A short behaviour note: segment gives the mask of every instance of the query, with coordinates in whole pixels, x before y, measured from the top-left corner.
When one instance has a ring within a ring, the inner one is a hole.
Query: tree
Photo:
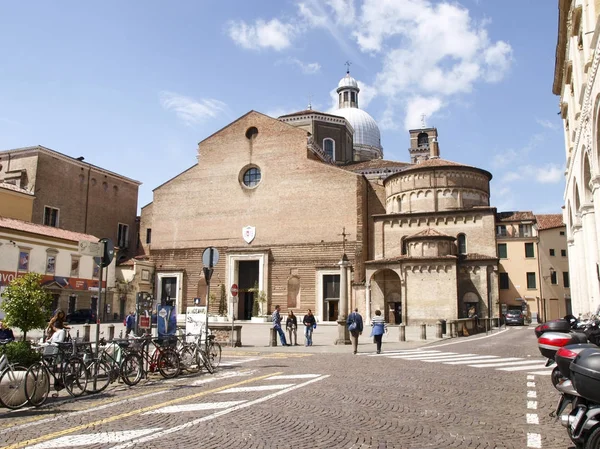
[[[221,284],[220,287],[219,309],[218,313],[220,317],[221,316],[225,316],[227,311],[226,294],[226,289],[224,284]]]
[[[7,286],[2,295],[4,299],[1,307],[5,314],[4,322],[10,327],[20,328],[23,333],[23,340],[26,340],[27,332],[34,329],[42,329],[46,326],[48,313],[52,304],[52,296],[41,284],[42,275],[35,273],[28,273],[24,275],[16,278]]]

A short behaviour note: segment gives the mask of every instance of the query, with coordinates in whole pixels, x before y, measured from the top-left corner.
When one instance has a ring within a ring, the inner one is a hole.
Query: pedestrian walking
[[[312,335],[313,331],[316,326],[316,321],[314,316],[309,308],[307,312],[303,319],[303,323],[305,327],[305,346],[312,346],[313,343],[312,339]]]
[[[377,354],[381,354],[382,339],[383,335],[387,330],[386,324],[380,310],[376,310],[375,315],[372,319],[371,326],[372,324],[372,329],[371,336],[373,336],[375,341],[377,350]]]
[[[125,336],[128,337],[131,332],[134,332],[135,326],[135,319],[136,321],[135,312],[131,311],[129,315],[126,318],[125,323],[126,327],[126,331]]]
[[[347,323],[353,348],[353,354],[357,354],[358,342],[359,337],[362,333],[363,329],[363,321],[362,317],[358,312],[358,308],[355,308],[353,312],[348,316]]]
[[[284,333],[281,327],[281,321],[282,319],[280,313],[280,306],[276,305],[274,311],[272,315],[273,327],[276,330],[279,335],[282,347],[283,346],[292,346],[286,342],[286,338]]]
[[[288,311],[288,316],[286,320],[286,328],[289,338],[290,345],[298,345],[297,340],[297,318],[294,314],[292,310]]]

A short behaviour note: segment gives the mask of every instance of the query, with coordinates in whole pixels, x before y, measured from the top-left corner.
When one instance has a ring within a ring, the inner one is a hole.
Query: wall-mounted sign
[[[256,228],[252,226],[247,226],[243,228],[242,232],[244,240],[248,243],[250,243],[254,240],[256,233]]]

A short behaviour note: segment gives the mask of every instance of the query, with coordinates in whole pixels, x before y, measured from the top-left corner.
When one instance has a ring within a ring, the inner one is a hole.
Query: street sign
[[[201,302],[201,298],[197,297],[195,297],[193,301],[194,303],[194,305],[199,306]]]
[[[102,254],[102,246],[99,242],[95,242],[83,240],[78,242],[78,252],[82,255],[84,255],[96,257],[100,257]]]
[[[508,309],[507,304],[501,304],[501,310],[503,315],[506,315]]]
[[[237,284],[233,284],[231,287],[231,293],[234,297],[238,295],[238,286]]]
[[[144,328],[150,328],[150,317],[145,316],[141,316],[143,317],[140,317],[139,327]]]
[[[212,268],[218,263],[219,258],[219,254],[218,250],[214,247],[209,247],[204,250],[202,258],[203,264],[205,267]]]
[[[213,272],[213,268],[203,267],[203,271],[207,285],[210,284],[210,280],[212,276]]]
[[[111,239],[107,238],[103,238],[99,240],[98,245],[103,249],[98,257],[94,257],[95,263],[101,267],[105,267],[109,266],[112,261],[114,257],[114,245]]]

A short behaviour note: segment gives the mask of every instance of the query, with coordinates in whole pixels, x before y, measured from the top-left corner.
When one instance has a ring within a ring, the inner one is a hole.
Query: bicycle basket
[[[49,345],[44,347],[42,355],[44,358],[53,357],[59,354],[59,346]]]

